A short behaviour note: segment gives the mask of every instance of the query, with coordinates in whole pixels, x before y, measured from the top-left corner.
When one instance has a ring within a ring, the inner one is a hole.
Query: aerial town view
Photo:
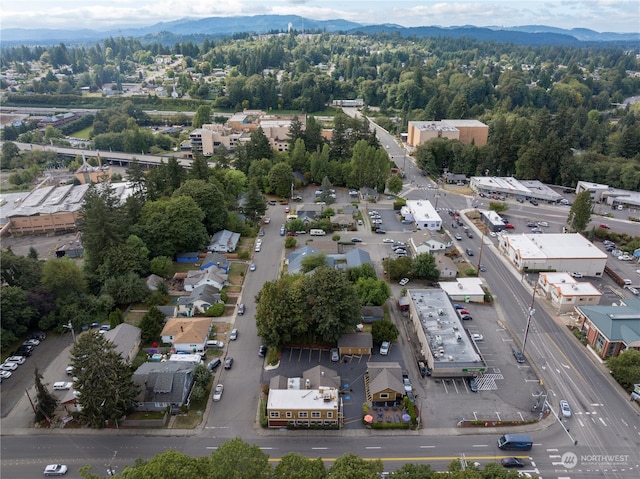
[[[624,479],[640,475],[640,8],[627,1],[526,2],[334,1],[149,2],[37,2],[30,6],[4,5],[0,33],[0,329],[0,474],[3,479],[61,476],[72,478],[286,479],[473,478]]]

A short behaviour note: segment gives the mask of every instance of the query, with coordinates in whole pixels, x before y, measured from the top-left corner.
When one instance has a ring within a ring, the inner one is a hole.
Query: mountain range
[[[542,25],[529,25],[513,27],[481,27],[471,26],[441,27],[437,26],[407,27],[392,24],[364,25],[340,19],[320,21],[293,15],[260,15],[256,16],[214,17],[201,19],[185,18],[170,22],[162,22],[143,27],[119,29],[113,29],[109,31],[7,28],[0,30],[3,45],[48,45],[60,43],[71,44],[94,42],[111,37],[130,37],[153,41],[164,38],[168,41],[173,42],[183,39],[215,39],[243,33],[259,34],[294,29],[298,32],[359,33],[371,34],[383,32],[403,36],[427,37],[431,36],[457,38],[463,36],[483,41],[507,42],[522,45],[578,45],[586,43],[611,43],[636,46],[640,40],[640,33],[627,33],[597,32],[589,29],[575,28],[570,30]]]

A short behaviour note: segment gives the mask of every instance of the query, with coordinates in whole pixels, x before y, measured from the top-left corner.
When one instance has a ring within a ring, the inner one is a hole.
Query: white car
[[[66,374],[70,376],[73,374],[73,368],[74,370],[73,366],[67,366],[66,370]]]
[[[223,391],[224,388],[222,384],[218,384],[215,388],[213,397],[213,401],[219,401],[221,398]]]
[[[7,358],[6,362],[10,362],[15,363],[19,365],[21,365],[25,362],[26,358],[22,356],[12,356],[8,358]]]
[[[407,277],[403,278],[399,281],[399,285],[404,286],[410,282],[409,278],[405,278]]]
[[[27,339],[23,344],[23,345],[32,346],[38,346],[40,343],[40,341],[36,339]]]
[[[12,373],[8,371],[2,370],[0,370],[0,379],[8,379],[10,376],[11,378]]]
[[[560,403],[560,409],[561,413],[564,418],[569,418],[572,416],[572,412],[568,402],[565,400],[561,400]]]
[[[18,368],[18,364],[13,362],[6,362],[1,365],[0,366],[0,370],[7,371],[14,371]]]
[[[384,238],[383,241],[383,243],[394,243],[394,240],[390,238]]]
[[[583,278],[583,274],[578,272],[574,272],[570,274],[572,275],[571,276],[575,278]]]
[[[59,382],[55,382],[53,385],[53,389],[56,390],[68,390],[72,388],[73,384],[74,383],[61,381]]]
[[[229,339],[233,341],[237,340],[238,336],[238,329],[232,329],[230,333]]]
[[[47,476],[61,476],[66,474],[68,470],[67,466],[62,464],[50,464],[45,467],[44,471],[44,475]]]
[[[388,354],[390,347],[390,343],[387,341],[383,341],[380,347],[380,355],[384,355],[384,356],[388,355]]]
[[[264,223],[267,224],[269,224],[271,220],[270,217],[265,217],[264,219]]]
[[[261,246],[262,244],[262,239],[258,238],[256,241],[256,245]]]
[[[255,248],[255,252],[260,252],[261,248],[261,245],[260,244],[256,244]]]
[[[471,338],[475,341],[483,341],[483,335],[476,333],[475,333],[471,335]]]
[[[540,226],[545,227],[549,227],[549,223],[545,221],[540,221],[542,222],[538,222],[537,225]]]
[[[622,254],[624,255],[618,256],[618,260],[625,261],[631,261],[633,259],[632,256],[631,256],[627,254]]]

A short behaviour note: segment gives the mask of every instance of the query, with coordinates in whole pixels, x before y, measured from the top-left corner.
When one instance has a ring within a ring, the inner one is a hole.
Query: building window
[[[277,411],[271,411],[270,414],[270,418],[278,418],[280,417],[280,413]]]
[[[321,417],[321,413],[316,411],[314,412],[312,412],[311,415],[312,418],[319,418]]]
[[[304,411],[305,412],[302,411],[298,412],[298,417],[301,418],[308,418],[308,412]]]
[[[293,415],[292,412],[288,411],[284,414],[286,414],[286,417],[287,419],[291,419]]]
[[[333,412],[327,412],[326,416],[327,416],[328,419],[332,419],[333,417]]]
[[[389,393],[380,393],[379,397],[381,398],[379,399],[389,399],[390,396]]]

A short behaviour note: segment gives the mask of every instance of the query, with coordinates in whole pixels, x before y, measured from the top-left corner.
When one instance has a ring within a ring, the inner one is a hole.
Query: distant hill
[[[458,38],[462,36],[484,41],[508,42],[521,45],[578,45],[584,42],[594,43],[598,42],[632,43],[640,42],[640,33],[601,33],[587,29],[577,28],[569,30],[541,25],[530,25],[506,28],[498,27],[488,27],[484,28],[472,26],[444,27],[429,26],[417,27],[405,27],[390,24],[364,25],[340,19],[322,21],[309,19],[294,15],[258,15],[256,16],[214,17],[199,19],[185,18],[170,22],[163,22],[144,27],[115,29],[109,31],[38,29],[22,29],[12,28],[0,30],[3,45],[30,44],[50,45],[62,42],[69,44],[99,41],[105,38],[121,36],[139,38],[151,41],[155,38],[170,38],[178,42],[180,37],[203,38],[218,38],[240,33],[260,34],[275,31],[287,31],[290,25],[296,31],[314,31],[355,33],[359,32],[370,34],[381,32],[395,33],[402,36]]]

